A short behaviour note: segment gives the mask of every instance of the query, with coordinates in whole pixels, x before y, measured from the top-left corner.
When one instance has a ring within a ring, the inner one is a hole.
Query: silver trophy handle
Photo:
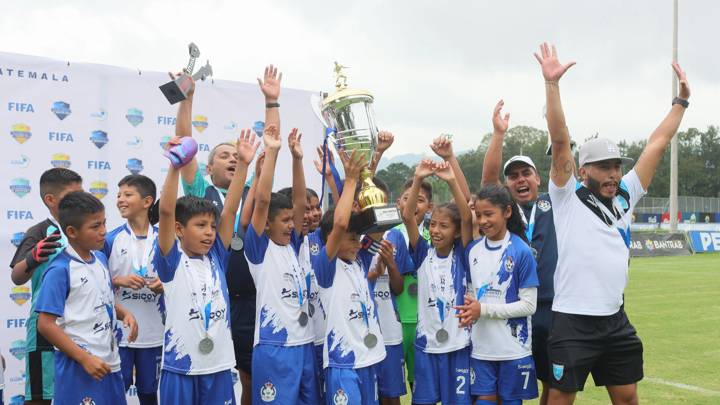
[[[193,72],[196,59],[200,56],[200,51],[196,44],[192,43],[188,44],[190,58],[187,66],[184,70],[184,74],[185,73],[189,75]]]
[[[207,65],[202,66],[196,73],[192,75],[193,80],[196,81],[201,80],[205,80],[208,76],[212,76],[213,75],[213,71],[211,66],[208,60],[206,64]]]

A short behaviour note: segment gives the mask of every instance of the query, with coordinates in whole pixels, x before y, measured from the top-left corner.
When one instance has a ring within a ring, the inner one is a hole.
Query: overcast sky
[[[562,96],[572,137],[579,141],[596,132],[617,140],[646,138],[668,111],[671,97],[672,0],[536,1],[313,1],[169,1],[165,0],[108,2],[104,1],[4,1],[0,21],[1,51],[159,71],[176,70],[187,62],[187,42],[197,42],[203,58],[210,58],[217,78],[252,83],[268,62],[278,64],[284,73],[284,86],[312,90],[333,90],[332,62],[336,60],[348,66],[349,85],[369,90],[376,96],[375,107],[379,127],[395,132],[396,144],[387,155],[424,151],[431,139],[441,133],[453,133],[457,151],[476,147],[482,134],[491,131],[490,115],[497,99],[504,98],[513,125],[528,125],[543,128],[544,87],[538,64],[531,54],[543,40],[557,44],[561,62],[577,61],[562,81]],[[720,124],[720,2],[715,0],[680,0],[679,61],[687,73],[692,89],[691,104],[680,129]]]

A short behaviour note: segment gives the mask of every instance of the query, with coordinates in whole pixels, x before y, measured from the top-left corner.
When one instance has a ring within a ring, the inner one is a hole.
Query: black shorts
[[[532,353],[536,368],[537,378],[544,382],[549,382],[551,374],[548,358],[548,338],[552,324],[552,301],[547,302],[538,302],[536,311],[532,318]]]
[[[250,375],[252,370],[252,358],[254,335],[255,320],[256,296],[248,294],[242,295],[231,296],[230,304],[231,316],[231,331],[236,361],[238,369]]]
[[[578,315],[553,312],[552,328],[548,340],[548,349],[551,377],[550,382],[552,387],[567,392],[582,391],[588,374],[592,373],[596,386],[628,385],[640,381],[643,377],[643,347],[634,327],[630,323],[622,307],[618,313],[608,316],[594,316]]]

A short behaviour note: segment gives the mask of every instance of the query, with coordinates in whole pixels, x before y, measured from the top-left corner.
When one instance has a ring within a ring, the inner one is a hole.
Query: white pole
[[[670,202],[669,206],[670,226],[671,231],[676,231],[678,223],[678,142],[676,134],[671,141],[670,185]],[[673,39],[672,58],[673,62],[677,62],[678,38],[678,0],[673,0],[674,5],[673,22]],[[676,97],[678,93],[678,81],[676,76],[673,71],[672,76],[672,98]]]

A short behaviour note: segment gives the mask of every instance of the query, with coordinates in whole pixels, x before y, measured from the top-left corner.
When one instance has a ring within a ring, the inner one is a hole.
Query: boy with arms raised
[[[54,375],[54,349],[52,344],[39,334],[36,327],[38,314],[34,311],[34,306],[44,273],[48,263],[68,241],[61,233],[58,218],[58,206],[63,197],[70,192],[82,190],[82,178],[74,171],[62,168],[55,168],[45,171],[40,178],[40,195],[51,216],[27,230],[10,264],[12,269],[11,278],[14,284],[21,285],[32,279],[32,289],[31,310],[26,324],[25,389],[26,404],[49,404],[53,397]]]
[[[114,303],[106,256],[98,250],[103,248],[106,234],[104,206],[97,198],[87,192],[77,191],[68,194],[61,200],[58,211],[61,228],[68,239],[67,247],[51,261],[45,273],[43,286],[38,295],[35,310],[38,314],[37,330],[58,349],[55,353],[55,389],[54,404],[72,404],[92,402],[106,404],[126,404],[120,368],[120,361],[114,327],[115,319],[123,320],[125,327],[129,329],[128,341],[133,341],[137,335],[137,325],[132,315],[118,304]]]
[[[226,279],[228,250],[248,166],[257,148],[250,130],[243,130],[236,146],[238,161],[219,221],[215,207],[209,200],[186,196],[176,200],[178,187],[179,169],[170,165],[161,197],[159,231],[153,264],[163,285],[167,311],[160,395],[162,402],[167,404],[188,403],[235,403],[231,371],[235,364],[230,328],[229,300]]]

